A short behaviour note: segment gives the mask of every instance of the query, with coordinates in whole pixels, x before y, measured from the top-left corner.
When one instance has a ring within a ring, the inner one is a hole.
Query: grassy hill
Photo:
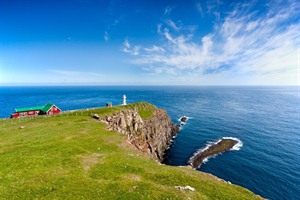
[[[127,108],[138,107],[140,115],[145,118],[151,117],[153,106],[149,104],[138,103],[132,105],[108,108],[102,108],[86,111],[78,111],[51,117],[38,117],[34,119],[9,119],[0,122],[0,199],[261,199],[248,190],[241,187],[220,181],[214,176],[184,167],[162,166],[136,150],[129,144],[125,142],[125,135],[112,131],[107,131],[105,125],[91,118],[90,113],[96,113],[102,116]],[[174,187],[187,185],[194,187],[196,191],[180,190]]]

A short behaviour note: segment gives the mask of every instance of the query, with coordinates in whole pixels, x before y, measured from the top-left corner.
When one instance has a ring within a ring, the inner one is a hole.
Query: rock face
[[[136,109],[127,109],[101,119],[99,120],[109,125],[108,126],[108,130],[114,130],[127,135],[128,141],[132,144],[138,149],[147,154],[154,159],[161,162],[163,158],[164,153],[171,143],[172,137],[176,135],[179,130],[178,126],[174,125],[169,117],[165,111],[161,109],[155,108],[152,117],[148,119],[142,119],[138,113]]]

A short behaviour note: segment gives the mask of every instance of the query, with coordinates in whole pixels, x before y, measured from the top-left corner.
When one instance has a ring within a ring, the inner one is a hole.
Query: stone
[[[113,119],[112,118],[111,116],[107,116],[106,119],[107,122],[109,122]]]
[[[97,114],[92,114],[92,118],[97,119],[97,120],[100,119],[99,115]]]
[[[190,186],[176,186],[174,187],[180,190],[189,190],[194,192],[196,189]]]
[[[182,122],[186,122],[188,118],[186,116],[182,116],[184,117],[181,117],[180,121]]]

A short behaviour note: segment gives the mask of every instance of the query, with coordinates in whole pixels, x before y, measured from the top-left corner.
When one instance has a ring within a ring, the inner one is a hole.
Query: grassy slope
[[[43,117],[19,122],[14,120],[15,124],[0,125],[0,199],[185,199],[189,198],[194,199],[254,199],[259,198],[249,191],[241,187],[217,181],[213,176],[184,167],[176,167],[160,165],[131,147],[125,140],[125,135],[106,130],[105,125],[89,117],[90,111],[79,111],[72,116],[64,114],[53,117]],[[140,113],[145,117],[150,117],[152,113],[152,106],[145,104],[135,104],[141,109]],[[125,107],[95,109],[93,113],[103,115],[119,110]],[[188,191],[180,191],[174,187],[178,185],[183,186],[189,185],[196,188],[196,192]],[[20,125],[26,128],[20,129]]]

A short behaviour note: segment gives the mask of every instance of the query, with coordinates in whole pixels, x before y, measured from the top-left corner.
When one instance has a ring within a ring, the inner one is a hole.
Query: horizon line
[[[289,84],[283,85],[275,85],[267,84],[261,85],[257,84],[242,84],[238,85],[232,84],[225,85],[219,84],[76,84],[58,85],[51,85],[47,84],[43,85],[23,85],[15,84],[10,85],[9,84],[5,85],[0,85],[0,87],[67,87],[86,86],[86,87],[93,86],[136,86],[140,87],[147,86],[226,86],[230,87],[234,86],[241,87],[246,86],[244,87],[255,86],[253,87],[257,86],[257,87],[261,86],[278,87],[283,86],[281,87],[287,86],[296,87],[300,87],[300,85],[287,85]]]

